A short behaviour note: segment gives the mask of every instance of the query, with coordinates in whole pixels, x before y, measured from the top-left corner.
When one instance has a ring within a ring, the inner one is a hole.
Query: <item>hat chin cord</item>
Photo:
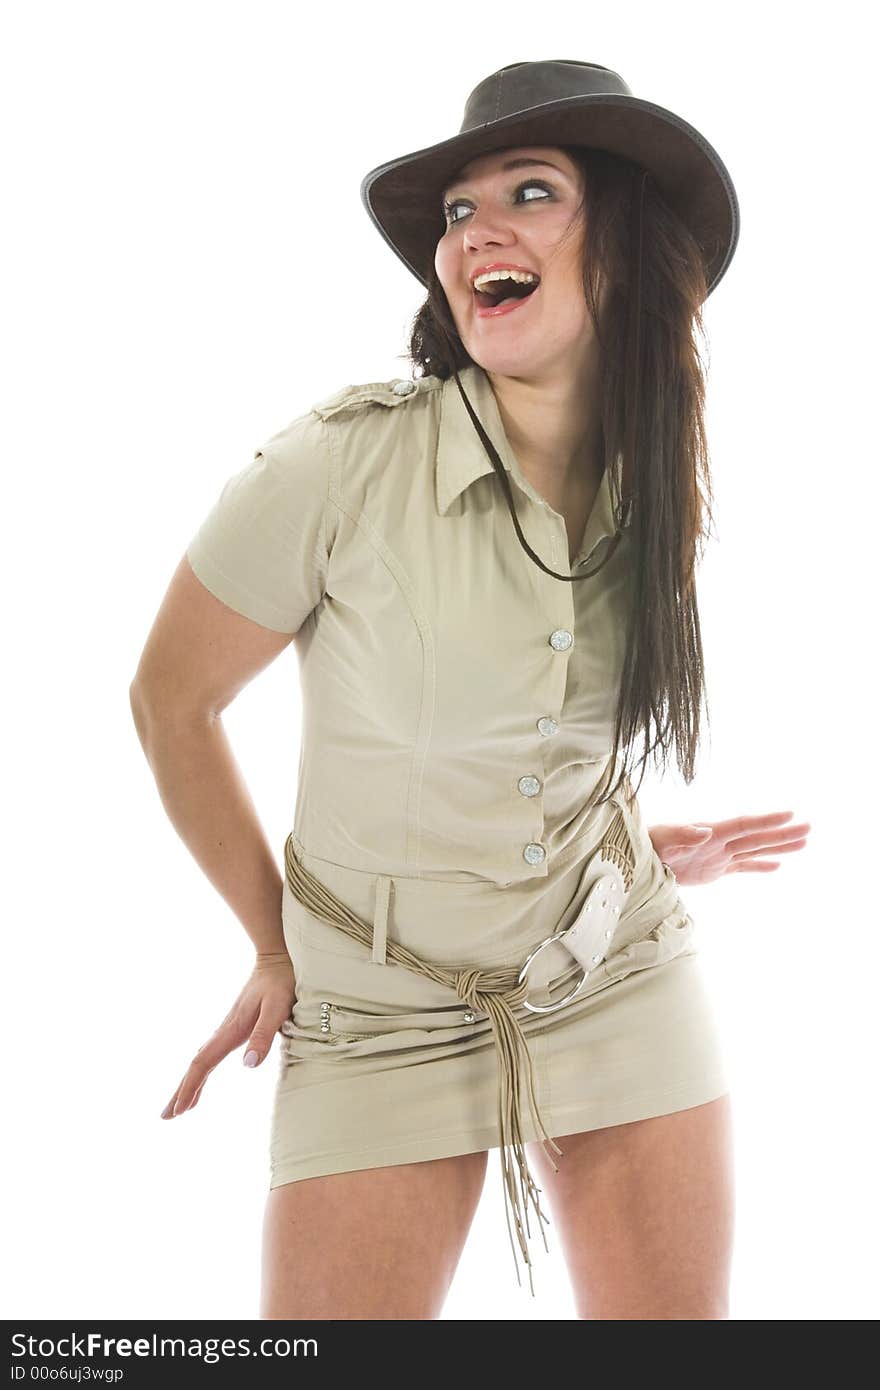
[[[546,565],[527,542],[520,526],[507,473],[497,451],[468,399],[454,363],[455,351],[444,325],[439,323],[439,328],[447,346],[453,374],[461,397],[490,460],[501,481],[507,503],[520,543],[529,556],[543,571],[560,580],[571,582],[592,577],[608,564],[622,537],[622,528],[618,526],[606,555],[597,567],[579,575],[558,574]],[[644,194],[648,171],[643,170],[640,177],[637,216],[638,231],[634,254],[634,301],[636,308],[634,347],[631,362],[633,381],[633,393],[631,398],[637,402],[640,376],[641,342],[641,303]],[[633,410],[628,426],[630,434],[629,457],[634,458],[637,439],[637,417]],[[636,198],[635,179],[633,185],[633,203]]]

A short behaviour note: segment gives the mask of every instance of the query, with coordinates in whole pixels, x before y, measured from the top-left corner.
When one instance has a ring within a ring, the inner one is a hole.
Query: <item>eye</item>
[[[552,197],[552,189],[541,181],[529,181],[518,185],[515,194],[515,198],[528,189],[537,189],[546,196]],[[455,208],[459,206],[468,206],[467,201],[454,199],[449,201],[444,200],[443,209],[449,225],[453,225],[462,219],[451,216]],[[545,198],[541,198],[536,201],[543,201]]]

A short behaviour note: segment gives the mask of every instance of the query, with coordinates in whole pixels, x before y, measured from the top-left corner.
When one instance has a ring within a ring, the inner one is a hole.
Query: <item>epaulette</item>
[[[345,410],[356,409],[369,404],[378,404],[391,407],[398,406],[420,393],[442,384],[436,377],[431,376],[418,379],[393,379],[386,381],[347,386],[310,408],[324,420]]]

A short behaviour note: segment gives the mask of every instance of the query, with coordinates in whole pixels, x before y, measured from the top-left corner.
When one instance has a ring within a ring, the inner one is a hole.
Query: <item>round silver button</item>
[[[569,631],[562,629],[557,629],[552,632],[549,638],[550,645],[557,651],[564,651],[571,647],[573,640],[573,635]]]
[[[546,852],[544,848],[541,844],[535,842],[531,842],[524,847],[523,856],[529,864],[540,864],[546,858]]]
[[[395,394],[402,396],[408,395],[417,390],[416,382],[410,380],[400,380],[393,385],[392,390]]]
[[[475,1022],[475,1014],[470,1011],[466,1011],[463,1016],[465,1022],[470,1023]]]
[[[541,782],[536,776],[522,776],[518,782],[518,788],[521,794],[525,796],[530,797],[537,795],[541,789]]]
[[[542,736],[549,736],[558,731],[558,724],[556,720],[549,716],[545,716],[538,720],[537,725],[538,729]]]

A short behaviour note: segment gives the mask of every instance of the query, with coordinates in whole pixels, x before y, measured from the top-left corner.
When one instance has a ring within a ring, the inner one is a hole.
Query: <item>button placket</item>
[[[553,649],[554,659],[567,656],[574,646],[574,607],[570,584],[567,594],[561,597],[567,602],[568,611],[566,618],[569,626],[553,628],[548,637],[548,644]],[[546,847],[538,841],[531,841],[523,848],[523,856],[527,863],[534,865],[542,864],[546,858]],[[536,795],[544,788],[539,779],[533,776],[524,776],[519,779],[518,786],[521,794],[528,796]],[[556,719],[549,715],[540,717],[537,721],[537,728],[542,736],[546,737],[556,733],[559,726]],[[567,683],[567,661],[559,683],[560,689],[559,708],[563,708]],[[554,592],[555,606],[559,604],[560,594]],[[554,581],[558,591],[560,581]],[[556,551],[555,539],[551,550]]]
[[[552,650],[547,654],[550,661],[558,664],[547,667],[547,682],[543,694],[548,707],[560,711],[564,708],[567,684],[567,656],[574,644],[574,605],[571,584],[565,585],[531,565],[527,575],[533,586],[539,610],[552,623],[555,618],[559,625],[554,628],[548,625],[546,640]],[[568,545],[564,519],[555,515],[544,499],[534,494],[527,482],[523,488],[542,510],[549,524],[549,566],[559,572],[565,572],[568,556]],[[547,859],[546,846],[536,839],[524,844],[522,858],[531,866],[539,866]],[[544,791],[544,779],[532,774],[525,774],[517,780],[518,791],[525,796],[535,796]],[[559,722],[552,714],[536,714],[534,726],[543,739],[558,733]],[[544,829],[543,813],[538,821],[542,834]],[[559,560],[560,545],[563,549],[564,561]]]
[[[565,655],[572,649],[574,642],[573,632],[566,628],[556,628],[550,634],[547,641],[556,653]],[[543,782],[535,775],[525,775],[518,780],[518,789],[523,796],[537,796],[543,789]],[[546,859],[546,849],[539,841],[531,841],[523,848],[523,856],[528,864],[537,865]],[[537,726],[543,737],[558,731],[558,722],[550,716],[544,716],[537,721]],[[562,682],[562,699],[559,704],[563,704],[567,672],[567,667]]]
[[[568,629],[555,629],[550,635],[548,641],[555,651],[567,652],[573,644],[573,635]],[[531,841],[523,848],[523,856],[527,863],[535,866],[544,862],[546,855],[546,848],[539,841]],[[518,789],[523,796],[536,796],[542,789],[542,783],[536,776],[525,775],[518,780]],[[537,726],[542,734],[557,732],[558,724],[552,717],[546,716],[538,720]]]
[[[526,774],[518,779],[517,786],[520,795],[529,798],[539,796],[543,789],[542,779],[532,774]],[[537,865],[545,859],[545,851],[543,845],[536,841],[530,841],[524,848],[523,855],[528,863]]]

